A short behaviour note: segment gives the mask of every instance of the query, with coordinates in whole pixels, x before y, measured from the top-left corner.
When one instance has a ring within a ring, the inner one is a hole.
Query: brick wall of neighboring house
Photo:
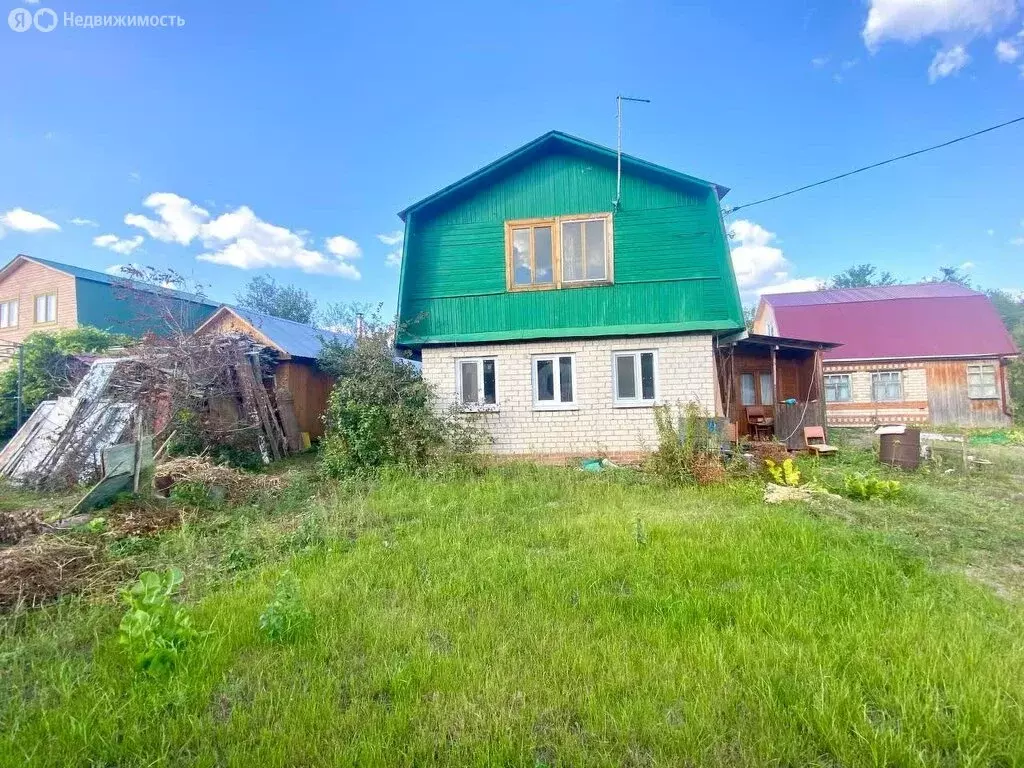
[[[0,328],[0,341],[20,342],[32,332],[74,328],[77,324],[77,312],[75,278],[37,263],[22,262],[0,280],[0,304],[16,298],[19,302],[18,323],[16,327]],[[34,314],[35,296],[50,293],[57,294],[57,318],[56,323],[36,324]]]
[[[716,413],[716,391],[712,336],[703,334],[631,338],[573,339],[515,343],[423,348],[422,355],[423,377],[434,386],[446,406],[457,401],[456,364],[460,358],[494,357],[496,361],[497,411],[481,413],[478,422],[491,434],[490,450],[497,454],[530,456],[550,459],[589,455],[631,458],[658,447],[652,407],[616,407],[613,400],[613,351],[658,350],[657,401],[673,404],[697,401],[710,413]],[[575,354],[577,406],[572,410],[539,410],[534,408],[532,367],[534,355]]]
[[[888,423],[948,423],[966,426],[995,425],[1009,421],[1002,409],[1002,387],[997,398],[986,400],[968,398],[966,370],[968,364],[984,363],[993,365],[996,371],[1000,371],[999,360],[966,360],[917,360],[870,362],[824,362],[824,374],[850,374],[852,400],[848,402],[829,402],[826,407],[829,426],[871,426]],[[901,371],[903,398],[896,402],[874,402],[872,394],[872,372]]]

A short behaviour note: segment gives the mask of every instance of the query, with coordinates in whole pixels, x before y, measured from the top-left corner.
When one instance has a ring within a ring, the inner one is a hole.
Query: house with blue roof
[[[223,305],[195,330],[195,334],[239,333],[275,352],[278,360],[274,370],[273,391],[279,402],[282,395],[287,391],[294,403],[293,407],[299,430],[314,439],[323,435],[324,427],[322,419],[335,378],[319,368],[318,358],[324,344],[328,342],[352,343],[354,339],[351,334],[332,331],[238,307]]]
[[[85,326],[136,336],[149,332],[165,335],[174,330],[190,332],[211,316],[220,304],[203,297],[67,264],[20,254],[0,270],[0,342],[20,342],[33,332],[62,330]]]

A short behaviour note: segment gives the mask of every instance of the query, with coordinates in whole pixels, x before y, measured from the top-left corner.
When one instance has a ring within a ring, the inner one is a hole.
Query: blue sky
[[[1024,114],[1024,15],[1016,0],[846,0],[697,2],[422,3],[265,3],[103,0],[71,4],[10,2],[9,6],[89,15],[177,14],[184,27],[27,30],[0,27],[0,68],[6,75],[0,122],[0,253],[5,261],[20,252],[100,269],[125,262],[171,267],[207,285],[210,297],[230,301],[255,268],[307,289],[321,301],[380,300],[393,307],[398,275],[387,236],[401,227],[394,212],[551,128],[614,146],[616,92],[650,98],[651,105],[627,105],[624,149],[634,155],[732,187],[725,203],[735,205]],[[938,266],[967,264],[978,285],[1024,289],[1024,123],[953,147],[734,215],[734,257],[747,301],[766,286],[801,287],[858,262],[871,261],[909,280],[936,273]]]

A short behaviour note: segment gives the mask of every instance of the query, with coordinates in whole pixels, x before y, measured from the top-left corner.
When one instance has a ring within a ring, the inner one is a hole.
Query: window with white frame
[[[903,399],[901,371],[881,371],[872,373],[872,399],[877,402],[894,401],[900,401]]]
[[[613,352],[613,372],[614,402],[616,406],[626,406],[649,405],[656,401],[657,355],[656,351],[641,351]]]
[[[575,357],[571,353],[562,355],[538,356],[533,358],[533,384],[534,406],[539,409],[575,408]]]
[[[53,323],[57,320],[56,312],[57,294],[47,294],[35,296],[35,312],[34,321],[36,324]]]
[[[466,408],[493,406],[497,406],[496,362],[494,358],[468,358],[457,361],[457,386],[460,403]]]
[[[997,373],[995,364],[972,364],[967,366],[968,397],[972,399],[995,399],[999,397]]]
[[[851,374],[829,374],[824,376],[825,398],[827,402],[850,402],[852,399]]]
[[[8,300],[0,303],[0,328],[10,328],[18,326],[18,318],[19,302],[16,300]]]

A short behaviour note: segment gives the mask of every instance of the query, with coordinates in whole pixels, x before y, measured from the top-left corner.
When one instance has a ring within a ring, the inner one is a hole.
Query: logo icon
[[[31,11],[23,8],[16,8],[9,12],[8,20],[8,24],[13,31],[20,32],[26,31],[32,27],[33,19]]]
[[[54,30],[57,25],[57,15],[52,9],[46,8],[41,8],[35,12],[33,21],[35,28],[42,32],[48,32]]]

